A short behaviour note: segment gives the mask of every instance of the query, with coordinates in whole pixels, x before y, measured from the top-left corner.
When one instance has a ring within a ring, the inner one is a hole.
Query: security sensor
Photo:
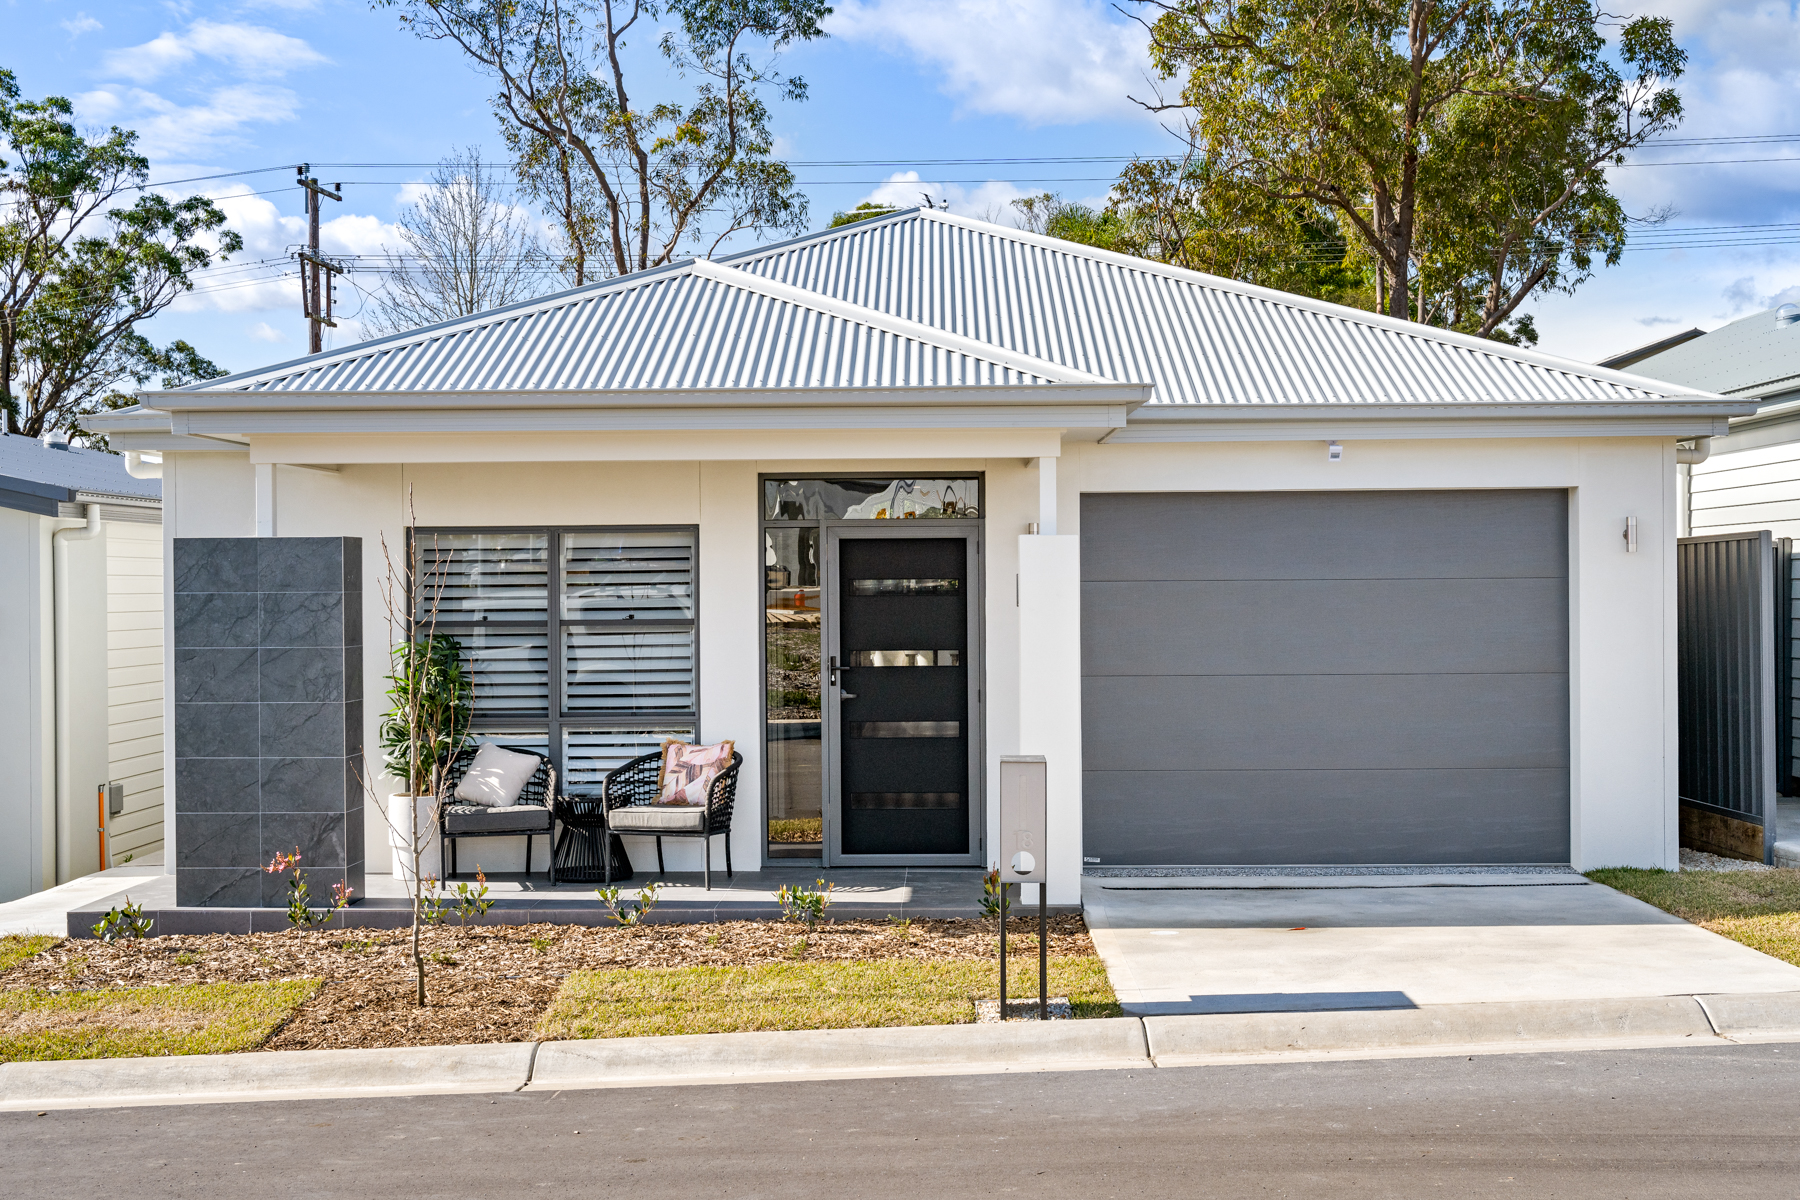
[[[1328,444],[1328,462],[1338,462],[1342,460],[1343,456],[1343,448],[1340,442],[1333,441]]]
[[[1013,857],[1011,861],[1011,868],[1017,875],[1030,875],[1036,868],[1035,858],[1029,851],[1020,850]]]

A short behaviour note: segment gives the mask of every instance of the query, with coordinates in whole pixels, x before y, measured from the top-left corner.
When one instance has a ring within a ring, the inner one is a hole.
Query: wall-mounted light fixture
[[[1631,553],[1638,552],[1638,518],[1629,516],[1625,521],[1623,536],[1626,552]]]
[[[1343,456],[1343,448],[1340,442],[1334,441],[1328,442],[1328,461],[1336,463],[1342,460]]]

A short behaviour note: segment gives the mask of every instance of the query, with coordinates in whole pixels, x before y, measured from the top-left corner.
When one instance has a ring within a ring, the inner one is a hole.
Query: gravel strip
[[[1694,849],[1684,847],[1679,850],[1679,862],[1681,871],[1710,871],[1725,872],[1766,871],[1776,869],[1771,865],[1760,862],[1725,857]]]
[[[1038,1004],[1035,999],[1014,998],[1009,1004],[1007,1023],[1034,1022],[1040,1020]],[[976,1024],[1001,1023],[998,999],[977,999],[975,1003]],[[1048,997],[1047,1002],[1049,1020],[1074,1020],[1072,1005],[1066,997]]]

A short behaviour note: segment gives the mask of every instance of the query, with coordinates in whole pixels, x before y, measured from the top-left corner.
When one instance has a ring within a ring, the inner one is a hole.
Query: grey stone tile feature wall
[[[299,852],[313,900],[327,904],[333,884],[344,882],[363,895],[363,793],[359,776],[362,751],[361,539],[357,538],[176,539],[174,544],[172,669],[175,707],[176,900],[183,907],[285,907],[288,878],[262,872],[275,854]]]

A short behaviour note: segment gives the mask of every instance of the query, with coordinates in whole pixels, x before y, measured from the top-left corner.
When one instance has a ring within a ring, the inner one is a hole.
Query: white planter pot
[[[440,840],[434,818],[434,798],[430,796],[413,796],[393,793],[388,799],[387,819],[389,843],[393,853],[393,878],[409,881],[413,878],[412,843],[408,841],[408,830],[422,848],[419,866],[426,877],[436,877],[440,871]]]

